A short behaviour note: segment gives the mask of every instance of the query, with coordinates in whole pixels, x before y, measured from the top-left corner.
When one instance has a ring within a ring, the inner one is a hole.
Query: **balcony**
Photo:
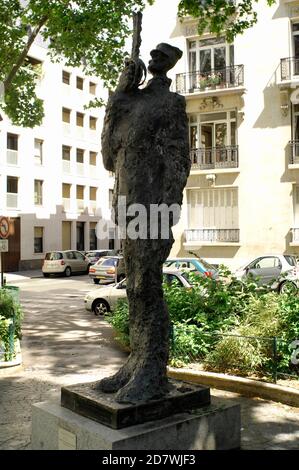
[[[287,58],[283,58],[280,62],[281,82],[285,83],[288,82],[299,82],[299,58],[291,57]]]
[[[71,199],[69,198],[62,198],[63,209],[65,212],[69,212],[71,209]]]
[[[292,240],[290,244],[292,246],[298,246],[299,244],[299,228],[296,227],[291,229],[292,236]]]
[[[64,174],[70,174],[71,172],[71,162],[68,160],[62,160],[62,169]]]
[[[84,211],[84,200],[82,199],[77,199],[77,212],[79,213],[83,213]]]
[[[186,244],[190,245],[195,244],[200,245],[221,244],[219,245],[239,244],[239,229],[226,229],[204,228],[197,229],[191,229],[185,230],[185,238]]]
[[[84,176],[85,172],[84,167],[84,163],[78,163],[77,161],[76,165],[77,171],[77,176]]]
[[[226,146],[224,147],[211,147],[207,148],[191,149],[190,154],[191,162],[192,166],[191,169],[194,170],[199,169],[199,170],[222,169],[227,169],[238,168],[238,146]]]
[[[89,206],[89,214],[91,215],[95,215],[96,213],[97,205],[96,201],[90,201]]]
[[[12,150],[8,149],[7,152],[7,164],[12,165],[18,165],[18,151],[16,150]]]
[[[18,206],[18,193],[7,193],[6,198],[6,204],[7,208],[17,208]]]
[[[290,169],[295,168],[299,168],[299,140],[293,140],[289,141],[289,146],[290,150],[289,155],[289,167]]]
[[[176,75],[176,92],[183,94],[206,92],[212,90],[223,90],[240,87],[244,85],[244,65],[235,65],[237,66],[232,66],[222,69],[212,70],[208,72],[200,72],[198,71]]]

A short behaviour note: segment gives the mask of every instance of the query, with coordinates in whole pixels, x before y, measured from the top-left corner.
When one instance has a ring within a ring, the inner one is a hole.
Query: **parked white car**
[[[118,300],[127,298],[126,287],[126,278],[117,284],[111,285],[107,287],[97,287],[86,294],[84,301],[86,310],[93,311],[95,315],[104,315],[113,310],[117,304]],[[176,270],[176,271],[164,269],[163,272],[163,281],[167,283],[171,283],[176,280],[182,287],[191,288],[192,286],[188,280],[187,274]]]
[[[65,251],[55,251],[47,252],[43,263],[42,270],[44,277],[49,277],[50,274],[61,274],[67,277],[71,276],[73,273],[78,272],[87,273],[89,272],[90,262],[88,258],[80,252],[76,250],[67,250]]]
[[[272,289],[282,293],[289,291],[290,289],[297,290],[299,287],[299,266],[297,263],[296,256],[290,255],[273,254],[271,255],[265,255],[258,257],[247,263],[236,271],[234,274],[237,279],[244,280],[250,276],[257,280],[258,285],[270,285]]]

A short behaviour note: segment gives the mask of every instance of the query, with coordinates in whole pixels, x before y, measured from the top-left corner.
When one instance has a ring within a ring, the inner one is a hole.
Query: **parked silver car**
[[[279,254],[277,255],[266,255],[256,258],[237,270],[234,274],[236,278],[241,280],[249,277],[250,276],[257,280],[258,285],[270,285],[272,289],[282,293],[286,292],[292,289],[297,291],[299,287],[299,266],[297,263],[296,256],[292,255],[283,255]]]
[[[99,284],[100,281],[109,282],[119,282],[126,277],[125,271],[125,267],[124,260],[122,256],[106,256],[99,259],[99,261],[92,265],[89,269],[89,276],[95,284]]]
[[[82,272],[87,274],[89,271],[90,263],[89,259],[80,252],[76,250],[68,250],[64,251],[55,251],[47,252],[43,263],[42,270],[44,277],[49,277],[50,274],[63,274],[67,277],[71,276],[72,273],[78,272]]]
[[[119,283],[107,287],[95,288],[86,294],[84,301],[86,310],[93,311],[97,315],[103,315],[114,309],[118,300],[127,298],[126,287],[126,278]],[[163,270],[163,281],[168,284],[177,281],[179,286],[191,289],[192,287],[186,274],[178,271],[167,270]]]

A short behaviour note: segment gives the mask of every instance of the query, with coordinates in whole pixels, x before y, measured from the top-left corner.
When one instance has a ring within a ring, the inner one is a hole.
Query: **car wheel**
[[[98,285],[100,282],[100,280],[98,279],[93,279],[93,282]]]
[[[64,273],[65,275],[65,277],[70,277],[71,275],[71,269],[68,265],[68,268],[67,266]]]
[[[126,275],[122,274],[118,276],[117,282],[121,282],[125,277],[125,276]]]
[[[49,277],[49,273],[43,273],[43,275],[46,279],[47,278]]]
[[[109,305],[105,300],[101,299],[97,299],[93,302],[92,309],[95,315],[100,316],[107,314],[110,310]]]
[[[289,281],[286,281],[282,283],[279,288],[279,293],[284,294],[293,294],[298,291],[297,287],[293,282]]]

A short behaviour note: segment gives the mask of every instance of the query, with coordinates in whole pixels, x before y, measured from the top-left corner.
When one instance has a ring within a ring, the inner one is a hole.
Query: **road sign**
[[[0,253],[4,252],[8,252],[8,240],[2,239],[0,239]]]
[[[0,217],[0,238],[8,238],[9,234],[9,227],[10,229],[9,219],[6,217]]]

